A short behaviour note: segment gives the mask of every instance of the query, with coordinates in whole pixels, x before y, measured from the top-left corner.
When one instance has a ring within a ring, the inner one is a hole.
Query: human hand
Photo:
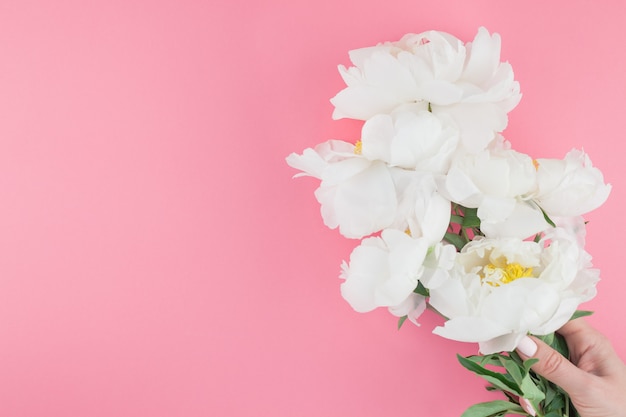
[[[566,340],[570,354],[570,361],[540,340],[532,337],[525,337],[518,346],[517,351],[523,359],[535,358],[540,360],[531,368],[537,373],[563,388],[569,395],[581,417],[626,417],[626,366],[615,352],[607,338],[582,319],[576,319],[567,323],[558,331]]]

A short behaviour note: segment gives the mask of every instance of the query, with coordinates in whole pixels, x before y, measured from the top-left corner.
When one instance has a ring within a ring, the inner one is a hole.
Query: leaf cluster
[[[477,214],[477,208],[468,208],[457,204],[453,204],[449,227],[444,236],[444,240],[456,247],[457,251],[459,251],[470,241],[476,236],[482,236],[483,234],[480,229],[480,219]]]
[[[507,400],[497,400],[476,404],[468,408],[460,417],[500,417],[512,414],[530,416],[519,404],[519,397],[527,399],[535,409],[538,417],[581,417],[573,406],[568,395],[563,389],[532,371],[531,367],[538,359],[529,359],[525,361],[515,352],[484,355],[476,355],[465,357],[457,355],[459,362],[467,369],[489,382],[486,389],[490,391],[500,391],[506,396]],[[563,337],[556,332],[545,336],[537,336],[565,357],[569,357],[569,350]],[[591,311],[576,311],[571,319],[591,315]]]

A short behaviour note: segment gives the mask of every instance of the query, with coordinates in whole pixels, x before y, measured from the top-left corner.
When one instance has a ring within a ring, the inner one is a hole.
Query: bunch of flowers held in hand
[[[341,294],[358,313],[384,306],[403,323],[407,319],[416,324],[427,307],[445,317],[444,325],[433,330],[437,335],[458,341],[478,343],[482,356],[460,358],[464,366],[486,378],[494,389],[502,390],[509,400],[478,404],[467,411],[466,416],[499,415],[522,410],[519,403],[530,404],[542,414],[551,411],[543,381],[513,352],[522,337],[530,333],[558,342],[553,333],[576,314],[579,304],[593,298],[600,272],[592,268],[590,255],[585,251],[585,222],[581,216],[605,203],[611,189],[583,151],[572,150],[562,159],[536,159],[514,150],[501,134],[507,124],[508,114],[522,98],[510,64],[500,61],[500,37],[480,27],[473,41],[465,44],[450,34],[436,31],[405,35],[401,40],[350,51],[351,67],[338,67],[347,87],[330,100],[335,107],[333,117],[364,120],[359,141],[331,140],[287,157],[287,163],[302,172],[295,176],[312,176],[322,181],[315,192],[325,224],[348,238],[361,240],[341,269]],[[503,386],[480,370],[495,363],[506,367]],[[510,369],[510,360],[516,363],[520,375]]]

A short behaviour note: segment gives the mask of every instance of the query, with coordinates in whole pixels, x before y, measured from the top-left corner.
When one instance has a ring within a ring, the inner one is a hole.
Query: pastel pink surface
[[[503,58],[512,64],[524,95],[504,134],[517,149],[537,157],[560,157],[573,147],[584,148],[615,188],[607,204],[589,216],[587,247],[603,274],[598,297],[583,307],[597,311],[589,320],[610,337],[619,353],[626,359],[623,300],[621,203],[625,201],[623,103],[626,96],[626,58],[621,52],[626,5],[621,1],[518,2],[484,1],[387,1],[249,2],[183,1],[88,2],[7,1],[0,5],[0,390],[0,416],[303,416],[458,415],[473,402],[491,399],[482,382],[460,368],[454,354],[474,354],[476,346],[445,341],[429,333],[438,320],[426,315],[420,328],[395,329],[395,319],[383,311],[362,315],[353,312],[339,295],[339,265],[355,244],[324,228],[312,193],[317,185],[313,179],[294,180],[284,157],[331,138],[357,138],[359,123],[332,120],[329,99],[343,86],[335,66],[348,63],[348,50],[431,29],[443,30],[470,41],[481,24],[503,36]]]

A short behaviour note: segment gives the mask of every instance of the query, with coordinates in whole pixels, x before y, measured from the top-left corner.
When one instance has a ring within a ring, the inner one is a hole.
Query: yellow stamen
[[[484,267],[480,274],[483,281],[490,285],[495,287],[512,282],[520,278],[526,278],[533,277],[533,267],[525,267],[518,263],[506,263],[503,267],[499,267],[491,263]]]
[[[534,160],[532,161],[534,166],[537,171],[538,169],[540,164],[539,163],[536,159],[532,159]]]
[[[363,154],[362,153],[362,140],[361,142],[360,140],[355,143],[354,152],[353,150],[354,154],[359,155]]]

